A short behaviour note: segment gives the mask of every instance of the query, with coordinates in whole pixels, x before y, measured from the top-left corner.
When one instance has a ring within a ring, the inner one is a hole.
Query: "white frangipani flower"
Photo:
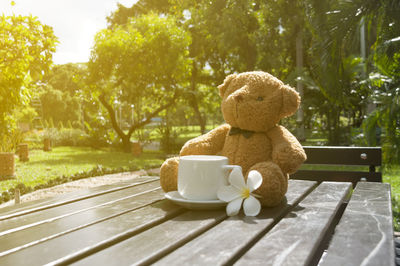
[[[257,171],[253,170],[249,172],[249,173],[246,185],[242,172],[238,168],[234,168],[230,174],[229,178],[230,186],[222,186],[218,191],[217,195],[220,200],[227,202],[229,202],[226,208],[227,214],[229,216],[233,216],[238,214],[240,210],[243,201],[243,206],[244,212],[246,216],[256,216],[260,212],[261,206],[260,202],[255,198],[260,196],[251,193],[258,188],[259,188],[262,183],[262,178],[261,174]]]

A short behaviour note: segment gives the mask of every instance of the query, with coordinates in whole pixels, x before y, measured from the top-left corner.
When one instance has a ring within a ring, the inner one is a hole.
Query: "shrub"
[[[71,128],[63,128],[55,132],[57,133],[53,135],[53,145],[56,146],[85,146],[85,140],[88,136],[87,135],[83,130]]]
[[[181,143],[178,143],[178,137],[180,133],[179,130],[176,130],[171,127],[167,126],[159,126],[157,130],[159,134],[161,137],[160,142],[160,146],[161,150],[167,154],[176,153],[178,153],[182,145]]]

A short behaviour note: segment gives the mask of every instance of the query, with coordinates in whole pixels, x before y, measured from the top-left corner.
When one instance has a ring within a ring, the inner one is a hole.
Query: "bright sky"
[[[11,0],[0,0],[0,14],[10,15],[14,13],[16,15],[27,15],[31,14],[39,19],[41,23],[52,26],[55,34],[58,38],[59,42],[56,52],[53,57],[54,63],[57,64],[84,62],[88,61],[95,34],[100,30],[106,28],[107,24],[106,19],[117,7],[117,2],[129,7],[137,0],[14,0],[15,5],[11,6]]]

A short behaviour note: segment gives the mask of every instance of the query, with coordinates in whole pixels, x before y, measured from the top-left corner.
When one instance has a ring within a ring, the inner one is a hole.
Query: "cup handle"
[[[242,173],[242,169],[241,166],[237,165],[224,165],[221,167],[225,170],[232,170],[236,168],[238,168]]]

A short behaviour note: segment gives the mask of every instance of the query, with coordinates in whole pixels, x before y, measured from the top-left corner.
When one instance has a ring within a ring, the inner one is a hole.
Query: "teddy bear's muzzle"
[[[236,94],[235,96],[234,94],[234,99],[236,102],[240,102],[243,101],[244,97],[242,94]]]

